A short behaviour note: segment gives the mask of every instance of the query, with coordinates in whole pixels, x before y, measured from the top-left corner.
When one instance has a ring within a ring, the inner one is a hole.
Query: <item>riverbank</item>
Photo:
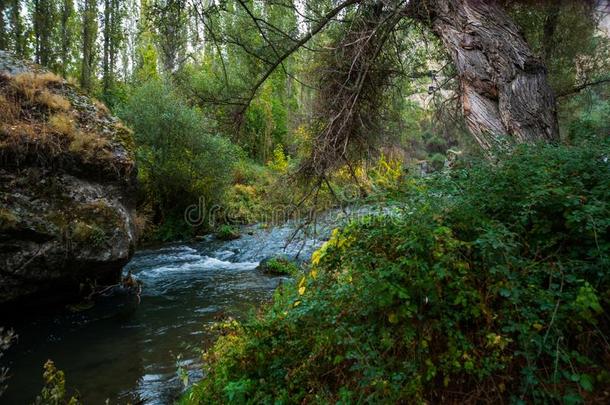
[[[53,359],[57,367],[65,372],[69,389],[77,390],[85,404],[104,404],[108,397],[111,403],[126,403],[169,404],[181,394],[185,374],[191,383],[201,378],[200,350],[210,345],[213,334],[208,329],[217,320],[229,317],[240,319],[271,298],[276,287],[290,279],[265,275],[255,269],[260,261],[267,257],[281,254],[294,257],[300,249],[301,258],[306,258],[322,241],[313,239],[306,240],[304,248],[296,244],[284,251],[286,240],[294,230],[293,226],[268,229],[252,226],[247,228],[240,239],[226,242],[210,236],[201,242],[184,244],[167,244],[139,251],[124,271],[131,271],[143,284],[141,301],[137,303],[133,298],[116,294],[100,298],[92,308],[57,309],[14,319],[7,325],[14,328],[19,337],[5,358],[11,371],[8,390],[2,399],[8,403],[31,403],[42,387],[42,367],[47,359]]]

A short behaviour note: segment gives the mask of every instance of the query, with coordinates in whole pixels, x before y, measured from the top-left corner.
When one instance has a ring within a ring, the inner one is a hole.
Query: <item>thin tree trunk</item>
[[[18,57],[22,58],[26,58],[26,36],[24,32],[25,31],[22,19],[20,13],[20,5],[21,5],[19,0],[12,0],[11,5],[11,9],[10,18],[12,29],[11,36],[14,46],[13,50]]]
[[[63,3],[61,13],[61,72],[63,76],[67,75],[68,66],[70,62],[70,50],[71,46],[70,30],[69,23],[72,10],[70,0],[64,0]]]
[[[556,45],[554,42],[554,37],[556,30],[558,22],[561,9],[561,0],[555,0],[549,7],[547,13],[543,29],[542,47],[543,55],[544,60],[548,61],[552,54],[553,50]]]
[[[85,0],[84,4],[83,15],[82,56],[81,83],[82,88],[89,91],[92,89],[92,85],[95,54],[94,53],[95,42],[97,34],[96,18],[97,8],[97,0]]]
[[[9,37],[5,24],[4,16],[5,10],[5,5],[4,1],[0,0],[0,50],[4,50],[8,49],[8,37]]]
[[[110,84],[111,80],[110,75],[110,55],[111,29],[111,7],[110,0],[104,0],[104,23],[103,46],[103,91],[104,95],[108,95],[110,88]]]
[[[452,58],[459,74],[461,99],[466,122],[479,144],[487,151],[509,140],[519,143],[539,141],[554,141],[558,139],[558,128],[554,95],[547,81],[547,73],[543,62],[535,56],[511,19],[495,1],[471,0],[430,0],[427,4],[428,18],[433,30],[441,39]]]

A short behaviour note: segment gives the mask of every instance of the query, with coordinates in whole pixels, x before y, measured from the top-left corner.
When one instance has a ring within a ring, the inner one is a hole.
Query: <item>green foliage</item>
[[[227,241],[237,239],[241,236],[240,232],[238,228],[234,226],[225,224],[225,225],[220,226],[220,227],[216,233],[216,236],[218,239]]]
[[[68,396],[66,390],[66,382],[64,372],[57,369],[53,361],[49,360],[44,364],[44,370],[43,377],[45,385],[41,392],[40,396],[36,397],[35,405],[77,405],[81,404],[77,396]]]
[[[610,68],[608,56],[610,49],[610,40],[597,26],[595,13],[594,2],[585,1],[572,2],[539,1],[541,2],[512,2],[508,8],[516,22],[523,30],[529,44],[544,60],[549,72],[549,82],[557,94],[569,92],[581,81],[589,82],[607,74]]]
[[[592,138],[604,139],[610,132],[610,102],[605,98],[594,92],[590,92],[571,102],[567,107],[576,110],[578,115],[568,124],[568,140],[575,143]],[[589,106],[583,109],[582,106]]]
[[[610,382],[608,360],[610,321],[604,309],[610,305],[610,197],[610,146],[607,140],[573,147],[555,146],[523,146],[494,163],[481,162],[467,169],[418,180],[407,179],[391,214],[364,218],[334,232],[331,240],[313,255],[311,273],[277,290],[272,305],[255,317],[226,325],[216,344],[205,355],[206,378],[182,398],[184,403],[216,403],[234,400],[243,403],[387,403],[507,401],[516,403],[585,402],[604,401],[604,389]]]
[[[430,157],[429,162],[431,166],[434,171],[439,171],[443,169],[446,159],[446,158],[443,154],[439,153],[435,153]]]
[[[121,110],[121,115],[133,128],[136,141],[140,180],[147,195],[147,200],[152,202],[163,224],[169,226],[171,230],[160,229],[160,236],[165,239],[175,236],[190,234],[192,230],[184,220],[184,209],[203,200],[202,209],[208,208],[219,201],[231,180],[232,168],[237,156],[235,148],[225,139],[206,132],[204,118],[198,109],[190,107],[167,86],[159,82],[153,81],[145,84],[136,90],[127,103]]]
[[[285,174],[288,172],[289,164],[289,160],[285,155],[283,146],[278,143],[273,151],[272,159],[267,163],[268,167],[280,173]]]
[[[264,260],[260,263],[259,268],[262,272],[267,274],[274,275],[297,275],[299,271],[299,266],[292,261],[284,257],[272,257],[272,258]]]

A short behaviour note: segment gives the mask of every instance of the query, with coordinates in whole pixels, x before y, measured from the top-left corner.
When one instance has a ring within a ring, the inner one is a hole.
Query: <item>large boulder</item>
[[[44,302],[64,300],[96,285],[115,283],[119,279],[121,270],[133,253],[136,241],[135,210],[136,172],[131,133],[119,120],[111,116],[104,105],[88,97],[59,77],[31,65],[16,60],[0,50],[0,305],[13,302],[36,304]]]

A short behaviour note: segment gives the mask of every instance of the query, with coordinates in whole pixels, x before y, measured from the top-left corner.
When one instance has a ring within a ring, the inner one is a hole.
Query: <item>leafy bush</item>
[[[273,155],[271,159],[267,162],[267,166],[273,170],[277,171],[279,173],[285,174],[288,172],[289,164],[289,158],[285,155],[283,146],[278,143],[273,151]]]
[[[590,99],[590,108],[585,109],[573,120],[568,124],[568,137],[571,142],[579,142],[584,139],[596,138],[603,139],[608,136],[610,129],[610,102],[593,93],[588,96]],[[571,111],[577,110],[576,107],[580,104],[585,104],[581,100],[577,100],[569,104],[568,108],[572,107]]]
[[[79,405],[81,403],[77,396],[68,396],[66,389],[66,384],[65,375],[63,371],[57,369],[53,361],[49,360],[45,363],[43,376],[45,385],[41,392],[40,396],[36,397],[35,405]]]
[[[284,257],[271,257],[273,258],[266,259],[261,262],[258,268],[261,271],[266,274],[273,275],[295,275],[299,272],[299,267],[295,263]]]
[[[234,226],[228,225],[222,225],[218,230],[216,233],[216,237],[221,240],[227,241],[237,239],[241,236],[238,228]]]
[[[445,155],[439,153],[435,153],[428,160],[433,171],[438,171],[442,170],[445,164],[446,159]]]
[[[610,150],[608,141],[571,148],[552,146],[522,146],[510,156],[502,156],[495,164],[482,162],[469,169],[418,180],[407,180],[391,215],[364,218],[333,234],[332,239],[313,255],[311,272],[293,284],[284,284],[275,294],[271,307],[244,322],[227,324],[217,342],[205,355],[206,378],[182,398],[185,403],[211,403],[233,401],[253,403],[364,403],[561,402],[607,402],[610,379],[610,318],[605,310],[610,303]]]
[[[189,235],[193,231],[184,220],[184,212],[187,207],[198,203],[203,197],[204,207],[210,207],[219,201],[231,180],[232,167],[236,159],[236,150],[227,139],[207,133],[204,128],[205,120],[199,109],[190,107],[167,86],[159,82],[151,81],[138,88],[123,107],[120,114],[132,127],[137,145],[137,158],[140,170],[140,179],[144,186],[148,201],[152,201],[156,216],[161,226],[158,234],[163,240]]]

